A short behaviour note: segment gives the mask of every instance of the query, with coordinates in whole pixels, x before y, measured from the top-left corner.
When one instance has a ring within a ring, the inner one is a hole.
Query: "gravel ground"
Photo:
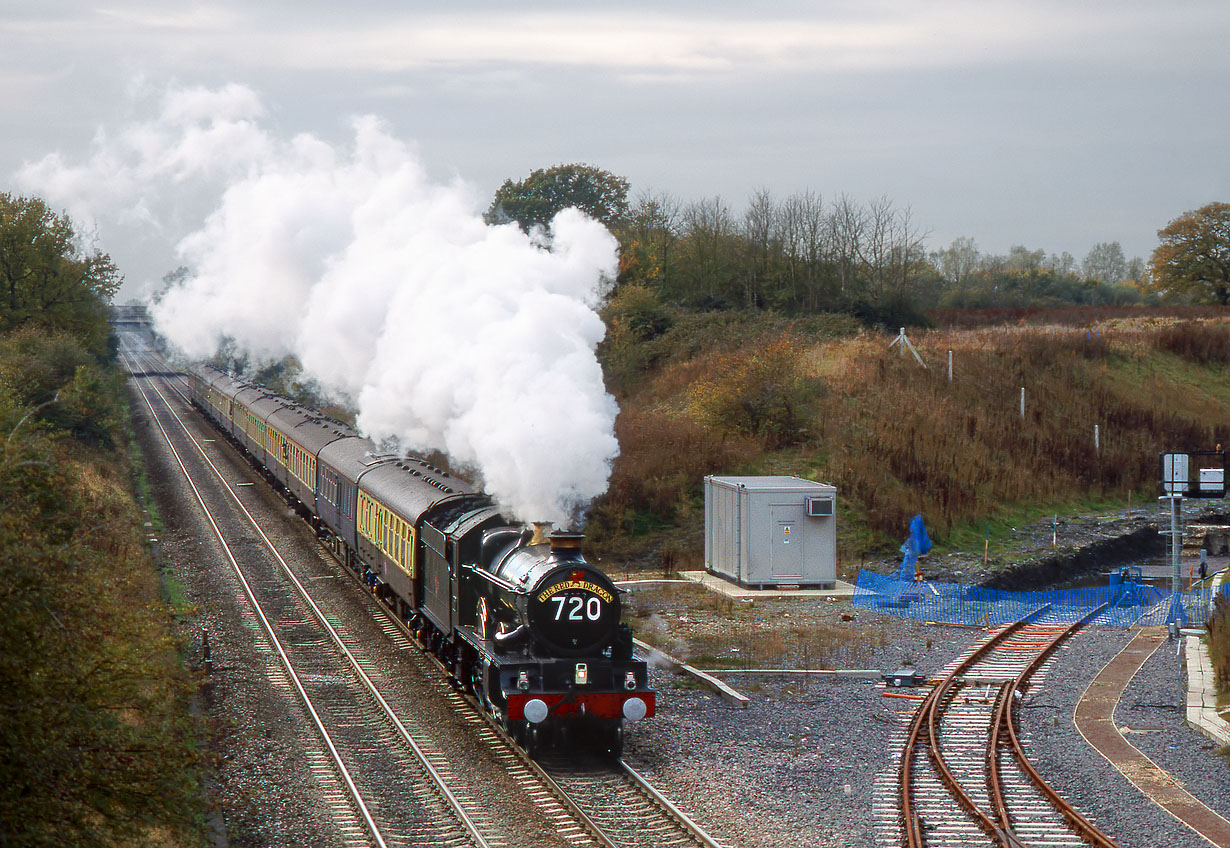
[[[659,668],[653,681],[660,691],[658,716],[629,732],[627,758],[663,789],[717,839],[725,845],[876,846],[873,811],[878,783],[891,775],[904,716],[914,702],[885,698],[878,681],[802,679],[772,674],[722,674],[723,679],[752,700],[746,710],[734,707],[687,677]],[[923,624],[837,603],[796,600],[733,602],[688,583],[635,589],[628,604],[638,635],[678,658],[704,668],[812,667],[877,669],[885,673],[907,663],[928,674],[938,672],[982,633],[976,630]],[[1131,638],[1128,630],[1088,627],[1054,657],[1022,706],[1022,734],[1028,749],[1055,786],[1127,848],[1207,846],[1206,842],[1150,802],[1081,738],[1073,723],[1074,705],[1092,678]],[[1204,802],[1230,817],[1230,768],[1211,742],[1183,724],[1175,643],[1166,643],[1130,684],[1116,717],[1120,724],[1142,731],[1128,737]]]
[[[1057,655],[1040,687],[1026,697],[1021,716],[1026,749],[1052,785],[1126,848],[1195,848],[1209,844],[1148,800],[1081,738],[1072,721],[1076,702],[1090,681],[1126,644],[1132,634],[1119,629],[1088,628]],[[1230,812],[1230,771],[1205,737],[1185,727],[1180,709],[1174,643],[1165,643],[1128,686],[1115,718],[1120,726],[1144,731],[1126,733],[1129,740],[1151,758],[1158,752],[1150,740],[1162,737],[1187,759],[1200,762],[1201,799],[1224,815]],[[1154,760],[1165,769],[1172,769],[1177,759],[1174,755]]]
[[[717,841],[730,846],[875,846],[872,804],[879,775],[892,767],[892,752],[903,721],[897,711],[909,709],[914,702],[885,698],[879,680],[838,679],[801,680],[777,675],[723,675],[724,679],[752,700],[745,710],[734,707],[687,678],[659,668],[653,683],[660,688],[658,716],[629,731],[626,758],[686,809]],[[739,612],[756,624],[756,635],[740,626],[745,653],[754,653],[757,641],[776,647],[773,624],[786,621],[827,635],[840,625],[850,637],[866,642],[852,667],[893,671],[907,661],[920,671],[933,674],[969,645],[981,631],[937,626],[853,609],[846,603],[795,601],[758,601],[752,609]],[[676,650],[687,632],[708,649],[712,646],[710,630],[723,624],[706,616],[707,603],[694,597],[701,589],[678,585],[671,591],[696,602],[690,607],[677,599],[654,623],[676,634]],[[802,659],[803,648],[792,643],[784,659]],[[634,599],[634,604],[657,603],[650,597]]]
[[[213,845],[236,848],[283,845],[340,846],[321,798],[321,787],[311,773],[303,752],[319,743],[304,735],[301,711],[288,696],[284,673],[257,647],[265,642],[263,631],[231,575],[213,531],[200,514],[180,472],[142,406],[136,404],[134,425],[151,469],[155,471],[154,496],[165,528],[155,551],[160,563],[174,573],[190,605],[188,662],[199,672],[205,667],[204,645],[208,641],[212,671],[202,675],[202,705],[213,732],[209,747],[214,765],[209,798],[216,810],[211,826]]]
[[[628,730],[626,757],[722,843],[729,846],[875,846],[873,810],[877,784],[893,767],[893,752],[909,702],[885,697],[878,681],[801,679],[771,674],[726,674],[725,679],[752,700],[746,709],[735,708],[686,677],[661,667],[652,673],[659,695],[658,716]],[[319,789],[301,754],[307,742],[297,736],[278,683],[250,650],[260,633],[227,581],[204,566],[216,557],[208,530],[195,516],[176,512],[183,491],[160,490],[164,521],[177,529],[161,539],[160,556],[180,569],[196,611],[193,662],[201,661],[200,632],[209,631],[215,666],[205,701],[215,722],[216,788],[231,845],[329,845]],[[889,672],[907,663],[928,674],[937,672],[981,634],[976,630],[928,625],[835,603],[798,600],[733,602],[688,583],[636,590],[628,602],[638,636],[702,667],[861,668]],[[1075,702],[1091,678],[1128,639],[1124,630],[1090,629],[1057,655],[1043,682],[1025,701],[1022,722],[1026,743],[1048,776],[1127,847],[1207,845],[1150,803],[1081,740],[1071,722]],[[1130,737],[1143,751],[1179,777],[1189,790],[1227,816],[1230,812],[1230,769],[1205,738],[1185,727],[1179,705],[1177,661],[1172,643],[1157,651],[1128,690],[1116,719],[1139,731]],[[968,556],[927,562],[930,575],[969,574]],[[1113,522],[1081,522],[1081,538],[1089,544],[1122,529]],[[1042,525],[1020,533],[1022,550],[1050,540]]]
[[[324,754],[322,743],[283,667],[267,645],[266,636],[221,551],[211,528],[202,518],[179,475],[167,473],[154,491],[166,529],[158,549],[159,560],[175,573],[192,608],[188,661],[202,673],[201,708],[212,724],[210,747],[215,758],[210,800],[217,810],[211,823],[214,846],[340,846],[368,844],[363,828]],[[371,597],[348,578],[338,578],[339,569],[315,542],[311,532],[272,490],[260,484],[241,493],[299,579],[310,586],[326,616],[334,620],[383,696],[413,729],[431,728],[428,754],[448,763],[447,769],[465,778],[452,787],[458,796],[491,813],[481,827],[514,845],[565,845],[547,811],[527,801],[525,789],[476,737],[470,711],[445,698],[446,684],[426,662],[414,663],[418,651],[401,649],[382,630]],[[392,794],[403,793],[405,818],[393,823],[389,844],[430,844],[444,828],[413,821],[419,771],[406,754],[403,767],[394,766],[384,784]],[[216,514],[253,584],[266,583],[263,546],[235,531],[230,519],[220,510]],[[361,784],[381,781],[388,763],[378,757],[348,762]],[[226,477],[242,480],[251,476],[227,450],[217,459]],[[400,739],[376,722],[369,745],[401,749]],[[145,445],[153,467],[166,459],[165,447],[155,442]],[[277,627],[283,636],[300,628],[310,640],[318,639],[315,625]],[[212,668],[204,673],[206,636]],[[143,437],[150,433],[142,415],[137,426]],[[354,686],[344,672],[337,679]],[[403,774],[414,776],[399,788]]]

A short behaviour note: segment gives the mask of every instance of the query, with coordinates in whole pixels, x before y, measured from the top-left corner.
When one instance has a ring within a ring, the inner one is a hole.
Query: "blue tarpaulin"
[[[933,547],[925,528],[922,516],[918,514],[912,519],[910,525],[909,536],[899,549],[904,556],[897,576],[899,580],[913,580],[917,571],[917,560],[919,556],[924,555]]]

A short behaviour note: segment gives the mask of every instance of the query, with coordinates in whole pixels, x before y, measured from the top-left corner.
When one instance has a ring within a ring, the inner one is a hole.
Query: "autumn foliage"
[[[1216,202],[1182,214],[1158,232],[1160,243],[1151,257],[1150,268],[1154,287],[1170,296],[1188,296],[1199,302],[1210,302],[1225,306],[1230,303],[1230,204]]]
[[[803,370],[803,350],[796,340],[787,336],[750,345],[738,353],[716,357],[709,373],[690,386],[687,399],[688,409],[694,419],[704,426],[721,433],[760,437],[768,448],[777,448],[805,441],[809,431],[812,406],[818,395],[818,383]]]
[[[1140,317],[1093,321],[1080,309],[1067,312],[1067,323],[910,333],[927,368],[889,344],[893,336],[867,332],[852,336],[787,330],[769,336],[745,331],[741,346],[723,331],[709,350],[694,337],[677,339],[684,355],[661,354],[621,395],[621,421],[639,424],[620,428],[621,451],[608,497],[649,514],[640,525],[668,527],[680,517],[679,502],[699,503],[703,474],[787,474],[836,484],[841,505],[839,558],[857,563],[865,553],[895,551],[912,515],[922,513],[935,540],[944,545],[1008,514],[1087,503],[1151,502],[1157,486],[1157,455],[1162,450],[1207,449],[1230,442],[1230,390],[1221,373],[1230,354],[1230,316],[1177,321],[1153,311]],[[674,327],[654,342],[666,350],[689,323],[678,316]],[[629,496],[640,486],[655,487],[655,498]],[[735,456],[718,449],[734,438],[740,442]],[[674,524],[680,534],[699,540],[690,527]],[[671,446],[660,444],[661,433],[674,433]],[[951,381],[947,369],[948,351],[954,356]]]

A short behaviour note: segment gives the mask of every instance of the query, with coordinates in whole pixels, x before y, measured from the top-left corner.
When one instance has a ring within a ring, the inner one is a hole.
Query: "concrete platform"
[[[1230,725],[1225,716],[1230,714],[1230,707],[1224,713],[1219,709],[1214,671],[1206,643],[1199,636],[1185,635],[1185,659],[1188,677],[1188,690],[1186,702],[1186,723],[1221,746],[1230,745]],[[1226,578],[1225,570],[1213,577],[1212,585],[1214,596],[1219,592]]]
[[[1200,638],[1188,635],[1186,639],[1186,661],[1189,685],[1186,702],[1186,723],[1221,746],[1230,745],[1230,725],[1219,711],[1214,674],[1207,648]]]
[[[856,590],[854,585],[837,579],[834,589],[790,588],[753,589],[744,587],[704,571],[679,572],[682,579],[701,585],[713,592],[736,599],[790,599],[804,600],[847,599],[853,596]]]

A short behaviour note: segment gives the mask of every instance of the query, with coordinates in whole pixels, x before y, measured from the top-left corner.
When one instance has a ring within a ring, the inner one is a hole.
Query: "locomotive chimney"
[[[549,538],[550,548],[553,552],[557,551],[570,550],[575,551],[581,548],[584,535],[580,533],[570,532],[558,531],[551,534]]]
[[[534,531],[528,545],[532,546],[542,544],[548,541],[548,536],[552,527],[551,522],[533,522]]]

